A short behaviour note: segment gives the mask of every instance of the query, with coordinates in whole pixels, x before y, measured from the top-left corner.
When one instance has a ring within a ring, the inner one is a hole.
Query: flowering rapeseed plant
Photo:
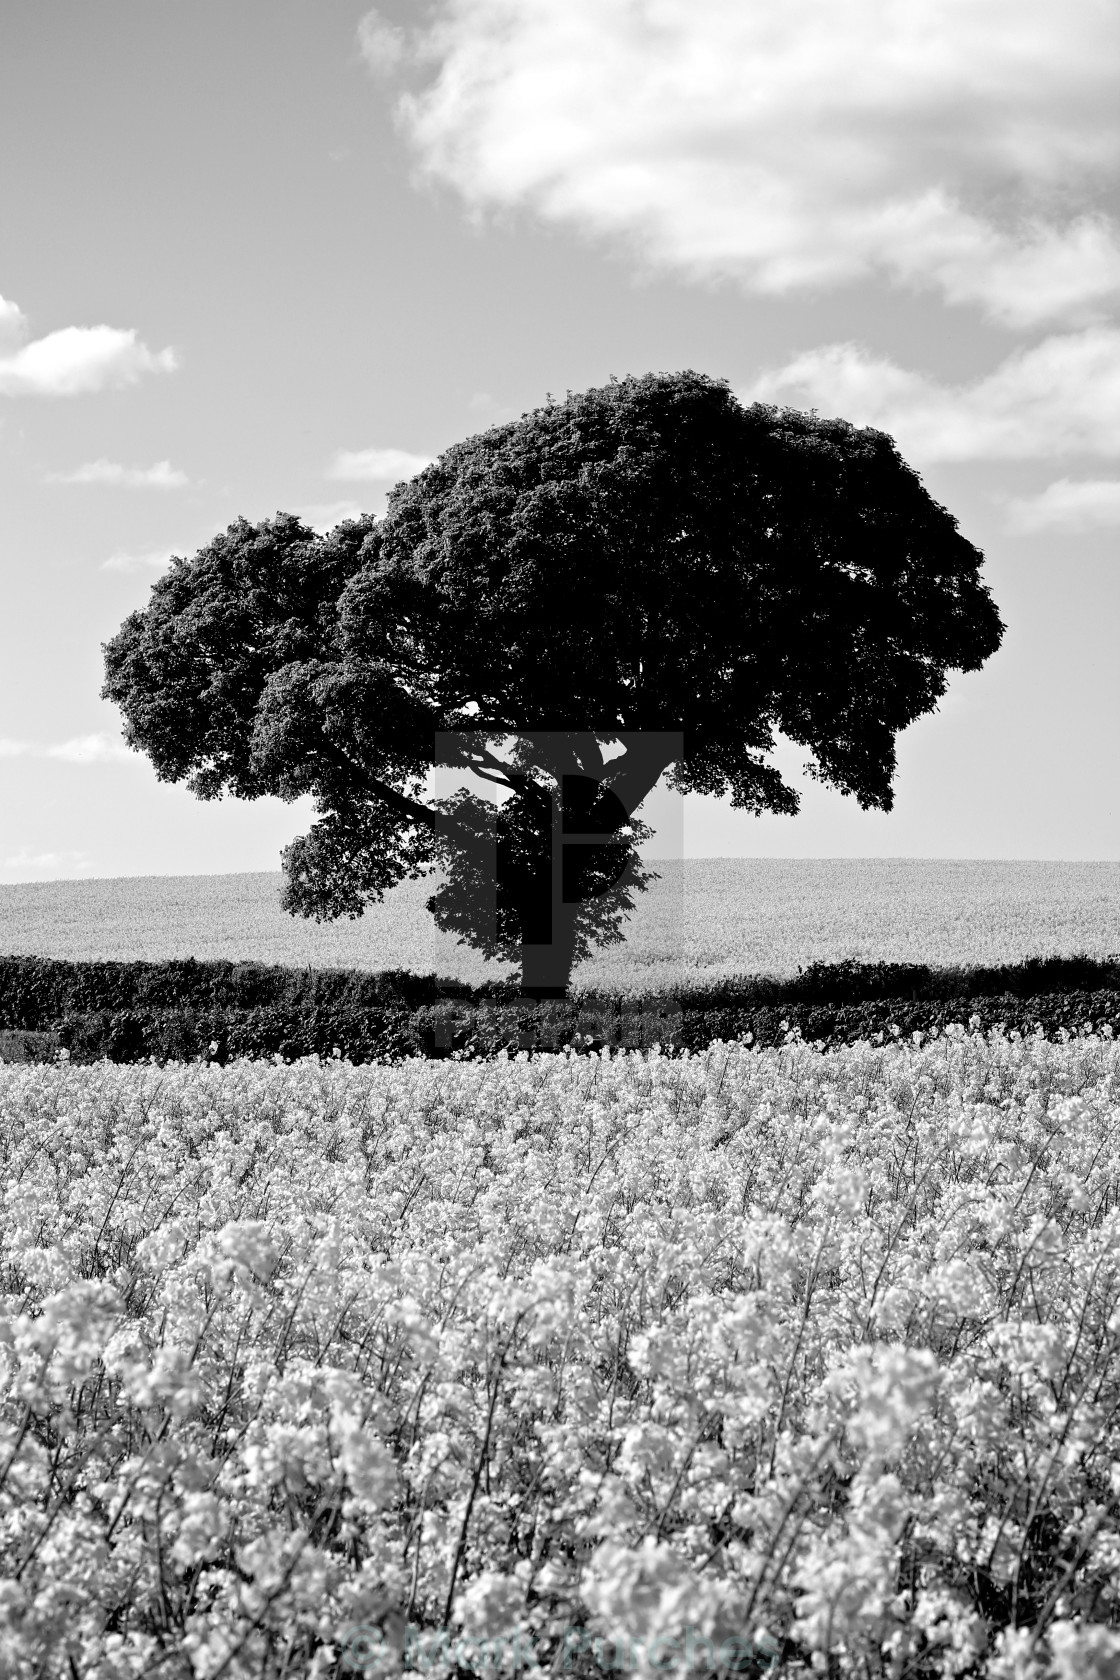
[[[765,1052],[718,1044],[701,1056],[561,1054],[484,1063],[0,1066],[0,1672],[14,1680],[332,1676],[372,1649],[380,1673],[410,1663],[405,1625],[524,1645],[528,1671],[595,1672],[597,1640],[630,1641],[640,1671],[709,1672],[712,1649],[775,1653],[758,1673],[1035,1680],[1116,1675],[1120,1660],[1120,1051],[1103,1035],[1053,1042],[956,1030],[825,1055],[797,1041]],[[429,1673],[455,1671],[446,1641]]]

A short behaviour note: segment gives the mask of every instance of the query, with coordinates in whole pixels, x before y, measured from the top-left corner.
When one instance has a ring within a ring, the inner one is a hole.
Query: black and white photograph
[[[0,0],[0,1680],[559,1679],[1120,1680],[1120,8],[1106,0],[253,0]]]

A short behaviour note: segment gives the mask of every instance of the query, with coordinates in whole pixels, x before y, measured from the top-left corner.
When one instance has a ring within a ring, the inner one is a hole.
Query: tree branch
[[[499,777],[506,778],[505,784],[508,788],[514,785],[507,780],[512,767],[497,757],[485,746],[465,746],[460,750],[464,767],[481,776],[487,773],[471,760],[476,759],[489,766],[492,772],[498,772],[498,775],[490,775],[487,779],[497,781]],[[448,732],[450,733],[467,734],[481,734],[486,732],[477,730]]]
[[[610,762],[619,764],[619,770],[602,778],[603,785],[616,795],[628,813],[632,814],[656,785],[663,771],[675,761],[663,741],[628,744],[622,757]]]
[[[450,839],[461,841],[469,839],[467,832],[457,820],[442,811],[434,810],[400,792],[355,762],[344,752],[324,736],[321,740],[322,749],[331,761],[346,773],[349,780],[359,782],[374,796],[403,818],[439,833]]]
[[[509,779],[507,775],[497,775],[479,766],[471,766],[471,773],[496,785],[502,786],[511,791],[514,785]]]

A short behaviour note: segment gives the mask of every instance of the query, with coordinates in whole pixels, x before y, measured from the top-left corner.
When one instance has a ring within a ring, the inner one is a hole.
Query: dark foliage
[[[124,1011],[244,1012],[273,1006],[287,1009],[293,1015],[327,1009],[360,1012],[389,1005],[416,1007],[450,991],[469,992],[469,988],[396,969],[373,973],[354,970],[297,969],[278,965],[188,959],[162,962],[77,962],[21,956],[0,957],[0,1022],[7,1026],[37,1030],[48,1027],[64,1015]]]
[[[731,1008],[780,1003],[853,1005],[880,1000],[943,1000],[1004,995],[1025,998],[1051,993],[1120,989],[1120,956],[1099,958],[1077,955],[1068,957],[1030,958],[1012,965],[948,965],[938,968],[918,964],[841,962],[833,964],[815,963],[788,979],[747,976],[729,978],[704,987],[678,989],[674,995],[682,1006]]]
[[[307,1015],[275,1005],[250,1010],[203,1013],[185,1009],[157,1010],[93,1011],[62,1016],[51,1035],[52,1044],[65,1049],[74,1063],[107,1059],[118,1062],[207,1060],[221,1063],[241,1057],[297,1059],[304,1056],[330,1057],[336,1053],[355,1064],[425,1054],[425,1041],[415,1022],[415,1012],[403,1007],[366,1009],[362,1011],[322,1010]]]
[[[1031,995],[979,995],[974,993],[921,1000],[882,999],[855,1004],[785,1004],[683,1011],[679,1047],[700,1051],[717,1039],[732,1041],[750,1035],[751,1042],[760,1048],[783,1043],[790,1032],[830,1050],[857,1041],[940,1031],[953,1024],[965,1026],[976,1016],[983,1032],[998,1027],[1027,1036],[1040,1027],[1048,1038],[1066,1031],[1072,1035],[1090,1025],[1095,1031],[1107,1026],[1120,1035],[1120,989]]]

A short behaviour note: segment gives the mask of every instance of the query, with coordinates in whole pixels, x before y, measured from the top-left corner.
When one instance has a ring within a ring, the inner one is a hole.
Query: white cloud
[[[185,472],[172,466],[168,460],[160,461],[147,468],[130,467],[103,458],[82,465],[67,474],[47,474],[48,482],[72,484],[99,484],[138,488],[174,489],[185,486],[189,481]]]
[[[430,173],[454,184],[472,206],[522,206],[595,234],[624,235],[652,261],[698,277],[734,277],[756,292],[776,294],[878,277],[913,288],[933,287],[950,302],[977,304],[1012,327],[1057,317],[1084,325],[1120,287],[1120,228],[1100,213],[1097,194],[1120,155],[1120,102],[1116,98],[1120,12],[1099,0],[941,0],[790,0],[771,6],[734,0],[457,0],[445,0],[436,24],[415,39],[415,51],[435,66],[426,86],[399,99],[399,116]]]
[[[765,372],[740,394],[745,401],[758,400],[819,412],[889,432],[907,459],[931,461],[1044,458],[1072,454],[1114,456],[1120,452],[1120,329],[1094,327],[1075,334],[1056,335],[1008,357],[993,373],[969,383],[953,386],[899,366],[853,343],[829,344],[798,355],[782,367]]]
[[[372,482],[392,485],[414,476],[430,463],[431,457],[393,448],[370,448],[365,450],[338,451],[327,469],[326,476],[332,479],[355,482]]]
[[[151,569],[162,570],[168,566],[172,557],[171,551],[163,548],[149,551],[133,552],[118,550],[101,564],[99,569],[108,571],[125,572],[141,571]]]
[[[45,756],[73,763],[97,763],[121,761],[137,761],[137,756],[120,739],[101,734],[92,734],[49,746],[45,750]]]
[[[304,504],[293,507],[291,511],[314,531],[324,534],[344,521],[357,519],[372,511],[354,501],[345,499],[326,503]]]
[[[1062,478],[1050,484],[1035,496],[1009,499],[1006,504],[1007,521],[1011,530],[1026,534],[1050,530],[1085,531],[1097,528],[1120,525],[1120,480],[1073,480]]]
[[[74,395],[134,384],[144,373],[173,371],[179,364],[175,352],[169,348],[154,354],[139,340],[135,329],[120,329],[102,325],[90,327],[66,327],[27,343],[28,319],[15,304],[0,298],[0,395]]]
[[[66,866],[84,873],[94,868],[93,858],[85,851],[48,852],[33,854],[24,851],[0,859],[0,868],[5,870],[22,869],[56,869]]]
[[[28,327],[27,319],[22,310],[13,302],[0,297],[0,352],[6,352],[18,347],[26,336]]]
[[[328,479],[345,482],[366,483],[377,487],[367,493],[364,505],[349,499],[306,505],[293,510],[317,532],[326,532],[343,521],[367,515],[378,517],[385,511],[389,491],[397,484],[414,476],[430,463],[431,457],[395,448],[370,448],[365,450],[337,451],[324,473]]]
[[[485,391],[475,392],[468,400],[467,407],[470,412],[478,416],[488,425],[497,425],[517,418],[523,413],[523,409],[511,404],[501,402],[490,393]]]
[[[408,37],[403,29],[383,18],[376,9],[370,9],[359,21],[357,29],[359,51],[368,68],[376,75],[392,75],[408,60],[411,51]]]
[[[71,763],[99,763],[125,761],[137,761],[137,755],[130,750],[121,739],[104,734],[93,734],[75,738],[59,743],[46,745],[8,739],[0,739],[0,758],[17,757],[51,758]]]

